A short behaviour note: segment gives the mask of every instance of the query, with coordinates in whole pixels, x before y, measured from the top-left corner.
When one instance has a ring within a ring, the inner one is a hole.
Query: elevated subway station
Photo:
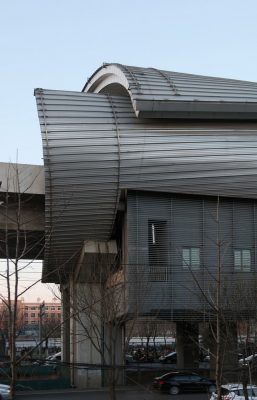
[[[74,315],[70,322],[67,318],[64,330],[64,361],[104,365],[122,364],[126,322],[136,317],[175,321],[177,327],[178,366],[182,368],[194,368],[197,358],[198,323],[214,324],[217,311],[216,294],[219,287],[219,310],[229,323],[224,328],[224,349],[227,355],[225,368],[236,367],[236,321],[251,317],[255,311],[256,269],[256,191],[257,141],[257,83],[209,77],[106,63],[92,75],[81,92],[74,92],[39,89],[35,91],[43,143],[46,192],[45,197],[45,225],[51,236],[46,245],[43,280],[62,283],[64,315]],[[78,387],[101,385],[105,379],[98,370],[84,376],[82,371],[72,370],[72,380]],[[111,356],[115,350],[115,360]]]

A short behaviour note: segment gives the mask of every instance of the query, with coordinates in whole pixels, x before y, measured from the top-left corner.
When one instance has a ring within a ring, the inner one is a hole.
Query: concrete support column
[[[124,384],[125,379],[123,365],[124,367],[124,351],[123,353],[124,345],[124,325],[120,325],[120,324],[114,321],[104,325],[104,344],[105,348],[104,357],[105,364],[109,366],[114,367],[115,379],[117,384]],[[107,369],[104,378],[104,384],[107,385],[111,378],[111,375]]]
[[[74,375],[75,385],[80,388],[101,387],[102,385],[102,372],[100,367],[102,360],[101,354],[102,352],[102,341],[101,300],[100,302],[101,296],[100,285],[98,284],[80,283],[82,284],[75,284],[76,288],[76,300],[74,312],[75,334],[74,341],[75,355],[74,359],[77,363],[81,364],[81,368],[75,368]],[[89,368],[82,368],[85,363],[85,367],[90,364]],[[98,368],[94,368],[92,367],[97,364]]]
[[[237,323],[232,321],[226,321],[221,324],[220,327],[221,332],[220,336],[221,340],[221,359],[223,382],[236,381],[237,377],[238,363],[238,359],[237,352],[238,354],[237,333]],[[216,363],[217,345],[217,327],[214,321],[210,326],[210,374],[211,378],[215,378]]]
[[[74,363],[80,364],[73,371],[75,385],[80,388],[96,387],[100,387],[104,384],[104,380],[102,364],[111,365],[110,359],[106,361],[106,349],[108,346],[108,340],[114,348],[113,352],[118,362],[121,353],[117,346],[119,342],[119,332],[115,333],[115,341],[111,340],[112,336],[106,338],[106,321],[110,321],[111,327],[115,326],[115,322],[119,315],[119,308],[115,302],[116,300],[120,306],[118,289],[116,288],[118,278],[113,273],[113,266],[115,262],[117,254],[117,246],[115,241],[103,242],[85,241],[77,267],[74,271],[71,280],[72,294],[71,301],[74,315],[73,319],[72,328],[73,339],[72,350]],[[114,285],[115,287],[114,291],[111,290]]]
[[[62,325],[61,329],[62,341],[62,360],[65,362],[69,363],[70,361],[70,298],[69,289],[66,287],[62,287],[61,293],[62,295]]]
[[[70,352],[71,348],[70,343],[70,309],[70,295],[69,288],[66,286],[62,286],[61,290],[62,300],[62,323],[61,327],[62,347],[62,361],[63,361],[69,365],[70,361]],[[62,369],[66,378],[70,380],[70,368],[68,367],[64,369]]]
[[[179,369],[188,369],[192,370],[193,369],[198,368],[199,362],[199,347],[198,338],[199,330],[198,323],[191,323],[182,321],[184,322],[176,322],[176,341],[177,361],[177,365]]]

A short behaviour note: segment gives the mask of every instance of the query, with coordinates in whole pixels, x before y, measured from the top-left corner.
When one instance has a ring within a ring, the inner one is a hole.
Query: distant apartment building
[[[40,315],[40,304],[42,304],[42,301],[41,303],[37,302],[23,302],[22,306],[24,315],[24,321],[25,325],[37,324],[39,323]],[[61,303],[59,302],[45,302],[42,311],[42,316],[44,321],[52,321],[61,320]]]
[[[40,320],[40,312],[42,312],[42,319],[43,323],[54,321],[61,321],[61,314],[62,310],[61,303],[57,301],[51,302],[44,302],[44,306],[42,308],[43,302],[26,302],[22,300],[18,300],[17,305],[17,316],[18,314],[17,323],[17,328],[19,329],[27,325],[38,325]],[[0,304],[0,328],[2,329],[8,326],[8,310],[6,305],[3,300]],[[40,311],[41,306],[43,311]]]

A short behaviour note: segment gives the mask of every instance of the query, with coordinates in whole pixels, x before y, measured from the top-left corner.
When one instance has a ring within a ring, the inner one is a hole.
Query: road
[[[108,399],[108,391],[104,390],[87,390],[83,391],[75,390],[68,390],[66,391],[51,391],[32,393],[18,393],[16,397],[19,400],[104,400]],[[172,396],[165,394],[147,391],[142,391],[130,389],[126,390],[117,390],[117,400],[167,400],[171,398],[174,400],[209,400],[209,394],[181,394],[176,396]]]

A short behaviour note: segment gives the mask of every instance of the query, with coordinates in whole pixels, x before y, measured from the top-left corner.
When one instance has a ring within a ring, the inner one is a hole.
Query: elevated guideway
[[[44,167],[37,165],[18,164],[8,163],[0,163],[0,258],[3,259],[8,257],[13,258],[18,254],[22,259],[43,259],[44,255],[45,234],[44,223],[44,205],[45,201],[44,174]]]

